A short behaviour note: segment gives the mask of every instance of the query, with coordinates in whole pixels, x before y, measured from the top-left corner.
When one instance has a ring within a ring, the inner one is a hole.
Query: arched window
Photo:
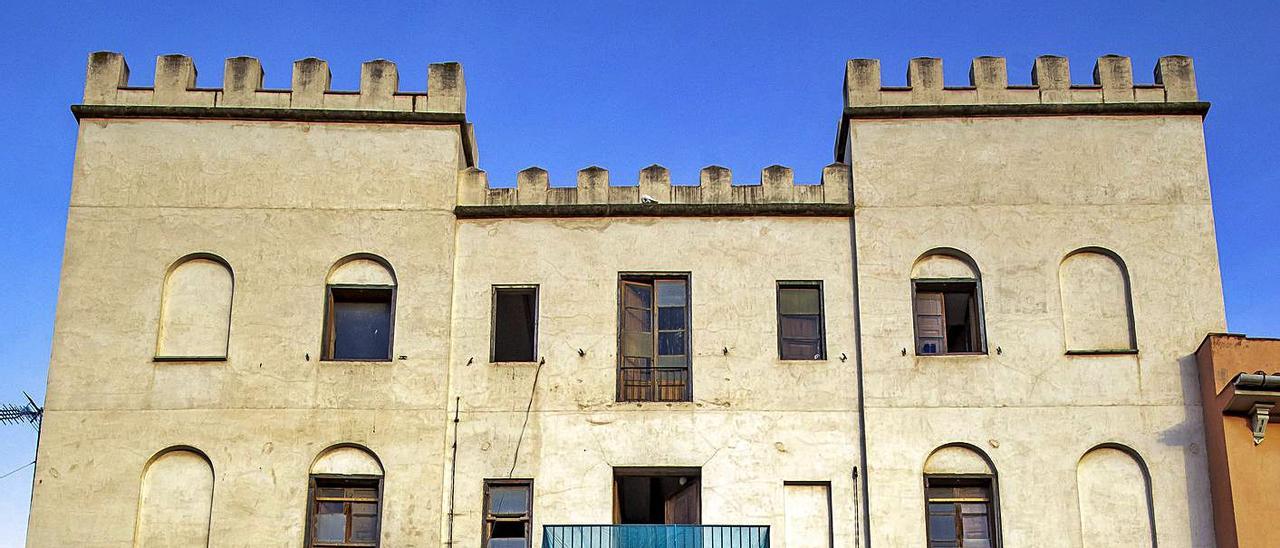
[[[307,547],[351,546],[374,547],[379,546],[383,468],[376,456],[365,448],[353,445],[340,445],[324,450],[311,467],[308,502]]]
[[[193,254],[178,260],[168,271],[163,286],[156,355],[157,359],[183,360],[226,359],[233,291],[233,276],[230,266],[219,257],[207,254]]]
[[[1000,540],[998,509],[996,504],[997,486],[995,470],[987,456],[975,447],[965,444],[950,444],[937,449],[927,458],[924,469],[927,527],[927,547],[932,548],[997,548]]]
[[[331,270],[326,281],[326,301],[323,360],[390,361],[392,354],[396,285],[396,278],[389,264],[380,258],[369,255],[352,255],[338,262]]]
[[[916,351],[920,355],[986,353],[980,273],[972,259],[962,252],[946,247],[927,252],[918,259],[912,269],[912,282]]]
[[[1059,275],[1065,342],[1068,353],[1082,353],[1130,351],[1136,349],[1128,272],[1123,262],[1115,253],[1099,248],[1084,248],[1067,255],[1060,265]]]
[[[1084,454],[1077,465],[1077,489],[1081,524],[1082,546],[1086,548],[1120,546],[1132,547],[1154,546],[1154,531],[1150,479],[1145,465],[1137,454],[1128,448],[1109,444],[1095,448]]]
[[[202,453],[190,448],[173,448],[160,453],[148,463],[142,477],[135,545],[140,548],[190,546],[208,546],[214,479],[212,465]]]

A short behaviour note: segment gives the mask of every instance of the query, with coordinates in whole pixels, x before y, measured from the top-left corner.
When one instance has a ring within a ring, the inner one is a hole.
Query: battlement
[[[1192,59],[1185,56],[1164,56],[1155,64],[1153,84],[1134,84],[1131,59],[1125,56],[1107,55],[1096,60],[1091,84],[1073,84],[1070,80],[1068,58],[1046,55],[1037,58],[1031,70],[1031,85],[1009,85],[1005,57],[978,57],[972,60],[967,86],[948,86],[943,82],[942,59],[923,57],[911,59],[907,68],[907,87],[882,86],[880,62],[875,59],[852,59],[847,62],[844,88],[845,108],[921,105],[998,105],[1109,103],[1195,103],[1198,99]]]
[[[795,184],[793,170],[778,164],[762,169],[759,182],[734,185],[730,169],[713,165],[701,169],[697,185],[673,185],[668,168],[656,164],[640,169],[637,186],[611,186],[608,170],[594,166],[578,171],[575,187],[551,187],[548,172],[538,167],[531,167],[517,173],[515,187],[490,187],[486,171],[475,168],[463,170],[458,179],[458,215],[465,217],[644,215],[835,215],[847,213],[852,207],[849,165],[836,163],[824,167],[818,184]]]
[[[362,63],[359,89],[355,91],[331,90],[331,74],[326,61],[312,57],[294,62],[290,89],[263,89],[264,72],[258,59],[251,57],[233,57],[225,61],[222,89],[197,87],[197,69],[191,58],[183,55],[157,56],[154,86],[149,88],[129,86],[129,68],[122,54],[111,52],[96,52],[89,55],[83,101],[87,105],[118,105],[192,107],[228,107],[282,109],[358,110],[458,114],[464,114],[466,95],[462,68],[459,63],[430,63],[426,92],[404,92],[400,90],[397,67],[393,62],[379,59]]]

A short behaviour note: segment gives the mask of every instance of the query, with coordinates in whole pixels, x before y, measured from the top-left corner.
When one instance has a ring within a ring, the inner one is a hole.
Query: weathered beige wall
[[[992,475],[995,471],[991,469],[986,457],[968,446],[953,446],[940,447],[931,453],[925,461],[923,469],[923,474],[958,475]]]
[[[830,507],[830,486],[823,484],[787,484],[784,489],[784,501],[785,521],[780,536],[786,539],[783,545],[789,548],[831,548],[832,542],[830,531],[832,527]]]
[[[381,476],[385,473],[377,458],[360,447],[341,446],[327,450],[319,456],[311,467],[311,474],[350,475]]]
[[[136,546],[143,548],[181,548],[209,545],[210,511],[213,497],[214,475],[209,463],[202,455],[188,450],[173,450],[159,456],[147,466],[143,475],[137,522]]]
[[[319,453],[334,444],[352,442],[371,448],[387,469],[383,539],[388,547],[438,543],[446,405],[454,223],[452,211],[461,148],[457,126],[169,120],[85,120],[81,121],[48,392],[28,541],[30,546],[127,546],[133,542],[141,476],[146,462],[164,448],[183,444],[206,452],[216,471],[210,546],[301,546],[303,537],[308,471]],[[325,281],[337,260],[361,251],[385,258],[398,273],[396,361],[385,363],[320,362]],[[195,251],[215,254],[228,262],[236,274],[228,360],[219,362],[153,362],[165,272],[177,259]],[[85,504],[91,500],[112,500],[113,504]]]
[[[214,260],[198,258],[178,263],[167,276],[164,285],[156,356],[168,357],[226,357],[233,290],[233,274],[224,265]]]
[[[1081,459],[1077,468],[1077,478],[1082,546],[1086,548],[1129,547],[1152,546],[1151,511],[1146,474],[1132,455],[1120,449],[1103,447],[1089,451]]]
[[[1213,231],[1201,119],[1197,116],[1059,116],[1015,118],[852,120],[849,124],[855,203],[864,368],[872,540],[875,545],[906,546],[925,542],[925,520],[920,481],[924,460],[936,446],[963,441],[987,450],[998,474],[1003,536],[1006,546],[1074,546],[1081,542],[1074,489],[1077,461],[1090,448],[1111,441],[1134,449],[1151,469],[1159,542],[1162,547],[1207,546],[1213,544],[1201,420],[1192,355],[1203,333],[1222,329],[1225,324]],[[915,356],[909,283],[913,264],[922,253],[944,245],[970,254],[982,274],[988,356]],[[1068,253],[1090,245],[1112,250],[1126,262],[1132,282],[1138,355],[1066,356],[1058,265]]]
[[[783,543],[785,481],[831,481],[836,547],[854,543],[857,495],[851,475],[858,459],[850,230],[847,218],[753,218],[631,218],[463,221],[458,227],[458,255],[453,308],[451,395],[460,398],[455,542],[472,546],[480,541],[483,479],[508,477],[531,392],[535,399],[512,477],[535,479],[534,525],[613,523],[612,468],[620,466],[690,466],[702,468],[702,522],[709,524],[762,524],[774,526],[776,546]],[[635,272],[689,272],[691,284],[692,403],[615,403],[618,273]],[[783,362],[777,358],[775,289],[777,280],[822,280],[824,288],[828,360]],[[539,284],[538,350],[546,364],[488,364],[492,288],[493,284]]]
[[[1128,286],[1124,270],[1113,258],[1101,253],[1084,251],[1072,254],[1062,261],[1059,272],[1065,343],[1067,350],[1087,351],[1132,349]]]

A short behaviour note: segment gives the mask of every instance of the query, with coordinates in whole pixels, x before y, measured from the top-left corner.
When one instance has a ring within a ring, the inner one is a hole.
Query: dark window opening
[[[985,350],[982,338],[982,325],[978,286],[977,281],[958,281],[936,282],[914,281],[917,353],[922,355],[931,354],[981,353]]]
[[[929,548],[993,548],[997,546],[996,524],[991,478],[963,478],[926,476],[927,530]]]
[[[393,319],[394,287],[360,286],[353,287],[329,286],[326,318],[325,343],[323,358],[329,360],[389,361],[391,357]]]
[[[308,548],[354,547],[377,547],[379,543],[380,507],[380,480],[376,478],[365,479],[313,477],[310,491],[310,511]]]
[[[696,468],[651,468],[637,469],[615,468],[615,498],[614,521],[618,524],[700,524],[700,470]]]
[[[777,304],[780,358],[784,360],[821,360],[826,359],[824,337],[823,299],[821,282],[779,282],[777,289]]]
[[[537,287],[499,287],[495,286],[493,290],[493,325],[491,362],[531,362],[536,360]]]
[[[620,282],[620,320],[618,401],[690,401],[690,346],[689,327],[690,321],[688,281],[686,276],[671,275],[667,276],[623,276]]]
[[[483,546],[487,548],[526,548],[531,546],[532,532],[532,480],[486,480],[484,486],[484,511]]]

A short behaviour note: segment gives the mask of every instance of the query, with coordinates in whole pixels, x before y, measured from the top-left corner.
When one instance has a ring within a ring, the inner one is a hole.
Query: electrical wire
[[[2,475],[0,475],[0,479],[4,479],[26,468],[35,464],[34,460],[29,463],[23,465],[18,468],[11,471]]]
[[[536,394],[536,389],[541,370],[545,362],[545,358],[539,359],[539,361],[534,377],[522,427],[517,442],[513,457],[513,461],[507,477],[511,479],[518,461],[518,457],[531,412],[532,403]]]

